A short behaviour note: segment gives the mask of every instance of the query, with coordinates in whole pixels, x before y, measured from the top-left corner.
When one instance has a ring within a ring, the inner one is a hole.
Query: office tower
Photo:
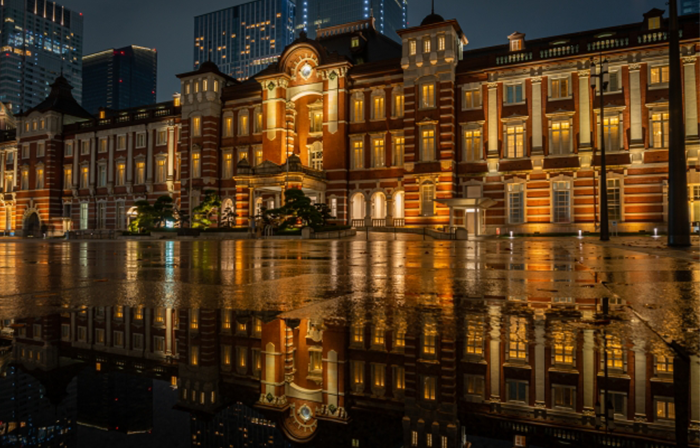
[[[258,72],[277,59],[286,46],[294,40],[295,2],[290,0],[257,0],[229,8],[195,17],[194,68],[198,69],[204,62],[210,61],[215,63],[222,72],[240,80],[246,79]]]
[[[91,113],[96,114],[101,107],[118,110],[147,105],[155,104],[157,88],[157,51],[153,49],[132,45],[127,47],[116,49],[111,49],[88,55],[83,57],[83,107]]]
[[[82,73],[83,19],[82,14],[70,10],[56,3],[44,0],[1,0],[0,5],[0,82],[0,101],[9,107],[13,113],[30,109],[44,100],[50,92],[50,86],[58,76],[63,75],[74,89],[73,94],[80,103],[82,96]]]
[[[299,0],[296,21],[296,30],[305,29],[310,37],[315,37],[317,28],[326,28],[337,25],[366,19],[371,16],[375,17],[377,30],[400,43],[400,39],[396,31],[407,27],[407,0]]]
[[[681,0],[681,3],[679,11],[680,15],[693,14],[700,14],[700,0]]]

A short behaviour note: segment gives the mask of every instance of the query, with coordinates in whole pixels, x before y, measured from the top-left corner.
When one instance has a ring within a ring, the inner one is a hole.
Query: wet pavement
[[[0,344],[0,446],[290,446],[465,446],[512,446],[515,436],[525,437],[529,446],[672,446],[679,385],[674,384],[673,344],[687,355],[690,442],[697,444],[700,421],[700,240],[685,250],[666,249],[662,238],[623,237],[604,244],[593,238],[524,238],[471,241],[434,241],[419,235],[369,234],[342,241],[173,241],[81,242],[0,240],[0,324],[7,349]],[[615,421],[596,419],[596,404],[602,401],[615,408]],[[610,299],[609,315],[603,315],[603,297]]]

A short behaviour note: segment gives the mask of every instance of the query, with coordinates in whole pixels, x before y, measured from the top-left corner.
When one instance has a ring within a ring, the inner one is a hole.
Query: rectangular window
[[[392,166],[403,167],[404,162],[405,146],[405,136],[394,136],[393,143],[393,157]]]
[[[89,167],[82,167],[81,170],[80,188],[84,189],[88,188],[89,182]]]
[[[223,158],[223,179],[231,179],[233,176],[233,154],[229,152],[228,153],[224,153]]]
[[[95,332],[94,336],[95,340],[95,344],[102,345],[106,344],[105,343],[105,330],[100,328],[96,329],[95,328]]]
[[[199,364],[199,346],[194,345],[190,347],[190,365],[193,366],[198,366]]]
[[[98,153],[106,153],[108,150],[108,142],[107,138],[101,138],[99,141]]]
[[[569,78],[567,77],[565,78],[557,78],[551,80],[550,93],[550,99],[561,99],[569,97]]]
[[[446,39],[445,35],[439,35],[438,38],[438,51],[444,51],[445,49]]]
[[[162,158],[160,158],[156,160],[156,180],[155,178],[156,183],[162,183],[166,181],[166,160]]]
[[[23,169],[21,173],[21,190],[28,190],[29,188],[29,173],[28,169]]]
[[[571,410],[575,410],[575,398],[576,388],[569,386],[553,385],[552,389],[553,401],[553,406],[556,408],[561,408]]]
[[[484,352],[484,331],[485,331],[483,322],[479,319],[470,318],[467,322],[466,327],[465,349],[466,355],[474,355],[483,356]]]
[[[199,178],[201,175],[200,154],[199,152],[195,152],[193,153],[192,154],[192,161],[191,174],[193,178]]]
[[[166,145],[167,141],[167,131],[165,130],[161,130],[157,131],[157,146],[161,146]]]
[[[528,342],[527,329],[527,322],[525,318],[510,316],[509,335],[508,354],[509,360],[527,360],[527,346]]]
[[[405,390],[406,385],[405,374],[405,368],[401,366],[394,366],[393,370],[394,384],[394,390],[401,391]]]
[[[675,405],[673,399],[674,398],[658,397],[655,399],[656,407],[656,420],[675,420]]]
[[[136,165],[136,182],[135,182],[137,185],[146,183],[145,182],[145,162],[137,162]]]
[[[372,326],[372,346],[376,348],[383,348],[385,343],[385,331],[384,327]]]
[[[364,101],[362,97],[357,96],[353,98],[352,107],[352,121],[356,123],[364,121]]]
[[[319,133],[323,132],[323,111],[314,111],[310,113],[310,133]]]
[[[72,186],[72,168],[70,167],[64,167],[63,186],[63,190],[70,189]]]
[[[608,216],[609,221],[621,221],[622,216],[621,195],[621,183],[620,179],[608,179],[607,182]]]
[[[655,356],[655,361],[656,373],[666,374],[673,373],[673,362],[674,362],[672,357],[662,356]]]
[[[224,137],[231,137],[233,134],[233,117],[229,116],[228,116],[224,118]]]
[[[512,125],[506,127],[506,158],[521,158],[525,156],[525,146],[524,125]]]
[[[224,366],[231,366],[232,362],[232,347],[229,345],[222,345],[221,348],[221,364]]]
[[[394,105],[394,117],[403,117],[405,108],[405,97],[403,93],[396,93],[394,96],[393,107]]]
[[[126,171],[126,167],[124,163],[119,163],[118,162],[117,167],[116,186],[123,186],[125,185]]]
[[[88,227],[88,203],[81,203],[80,206],[80,230],[86,230]]]
[[[90,154],[90,141],[88,140],[82,140],[81,143],[81,155],[86,155]]]
[[[35,177],[36,175],[35,184],[35,189],[39,190],[44,188],[44,168],[42,167],[37,167],[35,171]]]
[[[431,108],[435,107],[435,83],[427,83],[421,85],[421,108]]]
[[[263,162],[263,152],[262,148],[258,148],[254,149],[254,166],[258,166],[262,164]]]
[[[627,403],[628,399],[627,394],[623,392],[608,391],[608,397],[610,404],[614,411],[615,419],[626,420],[627,418]],[[603,391],[601,391],[599,400],[602,405],[605,401],[605,395]]]
[[[575,345],[574,334],[570,332],[558,331],[553,333],[553,360],[555,364],[573,365],[574,361],[574,351]]]
[[[521,381],[509,380],[506,382],[507,394],[507,401],[511,402],[522,403],[528,403],[528,389],[529,383],[526,381]]]
[[[338,216],[338,202],[337,198],[332,198],[330,202],[331,214],[331,215],[333,218],[337,218]]]
[[[165,338],[161,336],[154,336],[153,340],[154,344],[154,352],[159,353],[164,353],[165,351]]]
[[[379,96],[375,95],[372,99],[372,118],[376,120],[385,119],[385,100],[384,96]]]
[[[353,169],[360,169],[364,168],[364,157],[363,140],[353,140]]]
[[[474,128],[464,130],[464,146],[463,161],[470,162],[478,161],[482,159],[481,132],[481,128]]]
[[[64,152],[66,157],[71,157],[73,154],[73,142],[66,142],[65,146],[65,150]]]
[[[243,369],[247,367],[247,348],[238,346],[236,348],[236,367],[239,368]]]
[[[621,135],[620,133],[621,129],[619,116],[612,117],[604,117],[604,134],[606,151],[617,151],[621,149]],[[598,143],[600,146],[600,134],[598,137]]]
[[[79,342],[86,342],[87,340],[87,327],[83,326],[79,326],[77,329],[77,338]]]
[[[254,133],[257,134],[261,133],[263,129],[263,115],[261,110],[257,110],[255,111],[254,120]]]
[[[485,390],[484,383],[484,377],[479,375],[465,375],[465,394],[467,395],[476,396],[483,399]]]
[[[351,328],[351,343],[355,345],[363,344],[364,340],[364,326],[361,324],[354,324]]]
[[[132,349],[135,350],[143,350],[144,347],[143,342],[144,338],[143,334],[138,333],[134,333],[132,337]]]
[[[385,166],[385,138],[373,138],[372,141],[372,166],[376,168],[380,168]]]
[[[189,326],[191,330],[198,330],[199,328],[199,310],[197,309],[192,309],[190,315],[190,324]]]
[[[506,85],[505,104],[515,104],[520,103],[524,101],[523,90],[523,83]]]
[[[45,155],[45,143],[43,142],[39,142],[37,145],[37,157],[44,157]]]
[[[322,350],[309,350],[309,372],[318,374],[322,372],[323,365],[322,360]]]
[[[123,347],[124,345],[124,333],[120,331],[114,331],[113,334],[113,343],[114,347]]]
[[[417,43],[415,39],[411,39],[413,40],[409,40],[409,53],[412,57],[412,55],[416,55],[417,51]]]
[[[431,400],[431,401],[436,399],[436,385],[437,381],[435,377],[423,377],[423,398],[426,400]]]
[[[196,137],[200,137],[201,135],[201,117],[193,117],[192,120],[193,136]]]
[[[651,142],[654,149],[669,148],[669,113],[664,113],[659,112],[655,113],[652,113],[652,125],[651,129],[652,135]]]
[[[610,335],[606,335],[607,353],[607,364],[610,369],[624,370],[625,366],[624,357],[623,358],[624,352],[621,340],[617,337]]]
[[[467,110],[472,109],[480,108],[482,106],[481,91],[481,87],[476,87],[464,91],[463,104],[463,109]]]
[[[28,145],[23,145],[22,150],[22,158],[24,159],[28,159],[30,156],[30,146]]]
[[[650,70],[650,85],[660,84],[664,84],[669,82],[669,66],[662,66],[660,67],[652,67]]]
[[[519,224],[524,222],[524,186],[520,183],[512,183],[508,185],[508,189],[509,224]]]
[[[143,132],[141,133],[137,133],[135,137],[135,147],[138,149],[143,148],[147,147],[146,146],[147,133]]]
[[[69,324],[61,324],[61,340],[64,341],[70,341],[71,332]]]
[[[423,39],[423,53],[430,53],[431,49],[431,41],[429,37]]]
[[[570,186],[570,182],[566,181],[553,182],[553,221],[557,223],[567,223],[571,221],[570,211],[571,209],[570,197],[571,191]]]
[[[248,112],[244,113],[239,113],[239,135],[244,136],[250,135],[249,134],[249,117],[247,113]]]
[[[117,150],[125,150],[127,145],[127,142],[126,135],[119,135],[117,138]]]
[[[426,355],[436,355],[437,331],[437,327],[433,324],[425,324],[423,333],[422,337],[423,341],[422,346],[422,353]]]
[[[434,211],[435,187],[432,183],[428,182],[420,186],[421,187],[420,191],[421,195],[421,216],[434,216]]]
[[[432,128],[423,128],[421,131],[421,161],[434,161],[436,156],[435,151],[435,130]]]
[[[98,166],[98,187],[105,187],[107,183],[107,166],[103,164],[99,165]]]
[[[570,122],[567,120],[559,120],[557,121],[553,121],[551,126],[551,142],[550,155],[566,155],[571,153],[571,141]]]
[[[360,386],[364,385],[364,362],[352,360],[351,363],[352,375],[351,379],[354,386]]]

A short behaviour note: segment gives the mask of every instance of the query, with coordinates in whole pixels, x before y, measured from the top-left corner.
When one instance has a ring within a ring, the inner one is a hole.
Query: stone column
[[[584,411],[594,411],[594,405],[596,401],[595,380],[597,373],[597,367],[595,364],[595,334],[593,330],[584,330],[583,355],[583,407]]]
[[[489,400],[492,402],[500,402],[500,373],[501,365],[500,354],[501,332],[501,308],[497,305],[489,306],[490,331],[489,334],[489,361],[490,395]]]
[[[14,159],[13,170],[13,178],[12,180],[13,182],[11,191],[16,191],[19,180],[18,179],[18,160],[20,155],[20,151],[18,147],[15,151],[13,161]]]
[[[96,172],[95,174],[96,168],[96,145],[95,137],[90,137],[89,143],[90,153],[90,162],[89,185],[92,191],[95,186]]]
[[[72,190],[77,190],[78,188],[80,175],[79,168],[80,170],[79,163],[80,144],[79,140],[73,140],[73,161],[72,184]]]
[[[132,133],[127,133],[126,137],[127,141],[127,152],[126,175],[126,182],[127,192],[130,193],[132,192],[133,178],[133,137]]]
[[[168,144],[167,179],[169,186],[174,180],[174,173],[175,155],[174,151],[175,141],[175,126],[168,126]]]
[[[697,82],[695,72],[695,68],[697,55],[689,56],[683,58],[684,76],[684,92],[685,114],[685,124],[686,140],[698,140],[698,123],[697,100]]]
[[[165,308],[165,333],[166,331],[165,340],[165,352],[166,356],[171,356],[172,354],[172,308]]]
[[[386,225],[389,226],[393,226],[393,218],[394,206],[394,202],[393,198],[387,198],[386,205]]]
[[[147,130],[147,155],[145,163],[146,163],[146,184],[148,192],[152,191],[153,185],[153,178],[154,166],[153,154],[154,138],[153,136],[154,130],[149,128]]]
[[[646,387],[647,383],[646,378],[646,371],[647,361],[645,352],[642,343],[642,341],[636,340],[633,350],[634,354],[635,378],[634,377],[635,385],[634,391],[635,397],[635,413],[634,418],[635,422],[646,422]]]
[[[107,185],[109,194],[112,194],[113,191],[114,181],[114,136],[108,136],[108,149],[109,153],[108,156],[108,160]]]
[[[579,149],[591,148],[591,127],[590,116],[591,112],[590,97],[590,70],[582,70],[578,72],[579,87],[578,100],[579,111],[578,115],[579,125]]]
[[[488,85],[488,116],[487,120],[488,126],[488,158],[492,158],[499,159],[498,146],[499,137],[498,124],[498,82],[490,82]]]
[[[535,406],[541,408],[545,408],[545,382],[546,378],[545,363],[545,324],[544,317],[538,317],[535,318],[534,324],[535,342],[535,370],[534,374],[535,378]]]
[[[543,154],[542,118],[542,93],[541,89],[542,79],[541,77],[531,77],[532,87],[532,149],[531,154],[536,155]]]
[[[365,225],[366,227],[370,227],[372,223],[372,198],[370,197],[369,199],[365,201]]]
[[[630,146],[643,146],[642,108],[641,97],[640,64],[629,64],[629,71],[630,95]]]

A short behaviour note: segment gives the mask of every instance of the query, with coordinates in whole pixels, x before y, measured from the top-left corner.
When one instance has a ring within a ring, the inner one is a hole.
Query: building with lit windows
[[[155,49],[132,45],[127,47],[107,50],[83,56],[83,107],[92,114],[97,114],[100,108],[119,110],[155,104],[157,92],[157,53]]]
[[[315,38],[317,30],[332,27],[346,23],[364,20],[374,17],[376,21],[376,29],[392,39],[401,42],[398,31],[407,27],[408,23],[408,0],[297,0],[297,6],[296,27],[297,31],[305,30],[310,37]]]
[[[0,90],[0,100],[14,113],[28,110],[43,101],[50,92],[49,85],[60,75],[64,76],[74,89],[74,95],[79,103],[82,98],[82,73],[83,19],[82,14],[72,11],[57,3],[46,0],[3,0],[0,4]]]
[[[171,102],[93,117],[78,105],[65,78],[59,78],[46,101],[16,117],[18,130],[0,135],[1,188],[0,219],[7,230],[31,234],[60,234],[71,229],[115,231],[127,228],[136,200],[169,194],[188,215],[199,204],[206,190],[216,190],[223,200],[222,208],[236,210],[238,226],[249,226],[262,207],[280,207],[285,189],[300,188],[315,201],[328,204],[336,223],[362,227],[397,227],[462,228],[470,235],[506,233],[567,233],[597,230],[600,220],[600,146],[603,139],[607,149],[609,217],[620,233],[666,228],[669,130],[667,19],[655,8],[639,23],[529,41],[522,32],[509,35],[504,45],[465,51],[468,41],[458,22],[432,14],[417,26],[399,31],[401,45],[380,33],[373,18],[318,30],[316,40],[303,33],[281,53],[279,59],[243,83],[220,70],[212,61],[200,63],[195,71],[178,75],[182,93]],[[680,17],[684,117],[691,221],[700,221],[698,22],[695,15]],[[610,82],[604,94],[605,112],[601,117],[598,95],[591,85],[591,61],[602,56],[610,62]]]
[[[294,39],[295,2],[291,0],[256,0],[195,17],[194,48],[194,69],[198,68],[207,61],[215,63],[223,73],[240,80],[247,79],[271,63],[275,62],[281,53]]]

